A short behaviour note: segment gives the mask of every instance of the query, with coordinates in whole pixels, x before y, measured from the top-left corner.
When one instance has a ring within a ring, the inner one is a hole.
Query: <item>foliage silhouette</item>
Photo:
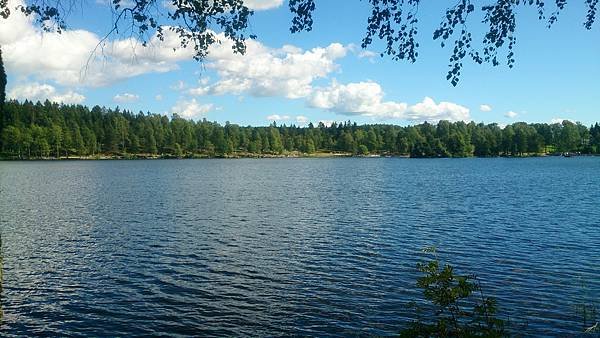
[[[116,33],[136,34],[145,45],[154,32],[162,41],[167,30],[177,33],[182,47],[192,46],[195,52],[194,58],[200,62],[208,55],[209,47],[219,41],[217,32],[222,32],[234,42],[232,48],[235,53],[246,53],[245,40],[257,37],[249,32],[249,22],[254,12],[245,5],[243,0],[169,0],[170,9],[164,6],[162,0],[112,0],[113,27],[106,36]],[[452,46],[446,78],[455,86],[459,83],[464,61],[467,57],[477,64],[488,63],[497,66],[501,64],[499,52],[504,52],[505,63],[510,69],[515,65],[514,47],[516,43],[517,9],[525,7],[534,7],[539,20],[552,27],[567,4],[567,0],[553,0],[553,10],[549,10],[551,0],[491,0],[488,4],[477,7],[474,0],[453,0],[449,7],[444,6],[441,22],[433,34],[433,40],[439,40],[442,47],[450,42]],[[419,12],[420,0],[369,0],[370,9],[367,19],[366,31],[361,44],[364,49],[371,46],[376,39],[383,42],[382,56],[386,55],[395,60],[406,60],[414,63],[419,56],[418,49],[419,18],[426,14]],[[80,2],[72,0],[31,0],[28,4],[14,8],[9,7],[8,0],[0,0],[0,17],[8,17],[12,11],[18,10],[28,15],[35,15],[36,22],[45,30],[55,30],[59,32],[67,28],[65,19]],[[293,16],[290,28],[291,33],[313,30],[313,16],[318,4],[313,0],[289,0],[289,8]],[[473,44],[474,37],[469,27],[477,10],[481,12],[487,32],[481,37],[481,46],[477,49]],[[587,11],[582,25],[588,30],[592,29],[600,5],[598,0],[584,0]]]
[[[400,337],[499,337],[508,336],[503,320],[496,318],[497,307],[495,299],[485,296],[480,283],[474,275],[459,275],[455,273],[454,269],[451,265],[441,263],[436,254],[435,248],[431,247],[422,251],[433,256],[430,261],[417,263],[417,269],[424,275],[417,280],[417,287],[423,290],[423,294],[430,307],[426,314],[426,318],[420,318],[400,333]]]

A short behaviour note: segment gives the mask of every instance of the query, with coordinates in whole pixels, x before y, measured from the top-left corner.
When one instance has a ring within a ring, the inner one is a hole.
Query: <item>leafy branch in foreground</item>
[[[511,69],[516,61],[514,49],[517,39],[517,12],[521,9],[533,8],[538,19],[551,27],[558,19],[559,15],[566,7],[569,0],[490,0],[482,4],[473,0],[453,0],[448,2],[438,1],[442,10],[436,14],[420,8],[421,0],[368,0],[366,19],[366,30],[361,43],[363,48],[370,47],[376,39],[383,43],[382,56],[386,55],[394,60],[416,61],[418,57],[420,21],[424,16],[441,15],[441,22],[433,33],[433,40],[439,41],[443,48],[446,44],[452,45],[446,77],[454,87],[459,83],[464,61],[472,60],[476,64],[489,63],[495,66],[505,63]],[[194,47],[194,59],[201,61],[207,56],[210,46],[219,42],[218,32],[224,33],[225,37],[233,41],[233,52],[243,54],[246,50],[246,40],[256,38],[250,31],[250,20],[254,13],[248,6],[250,2],[242,0],[110,0],[113,13],[112,28],[105,37],[115,33],[127,33],[138,36],[145,45],[154,33],[160,40],[164,40],[166,31],[174,32],[182,47]],[[9,0],[0,0],[0,17],[6,18],[15,10],[34,17],[37,23],[43,30],[60,32],[66,28],[65,17],[83,2],[72,0],[31,0],[16,7],[9,5]],[[289,28],[292,33],[313,30],[313,14],[319,2],[312,0],[289,0],[288,5],[293,18]],[[600,0],[584,0],[585,16],[582,26],[589,31],[593,28],[600,5]],[[478,14],[485,29],[482,37],[473,37],[471,24],[478,24]],[[473,39],[480,40],[480,46],[473,45]],[[91,10],[87,15],[96,15]]]
[[[495,317],[497,309],[495,298],[485,297],[480,283],[474,275],[459,275],[454,272],[454,268],[448,264],[441,264],[437,256],[435,248],[425,248],[424,252],[433,256],[430,261],[417,263],[417,269],[424,275],[417,280],[417,287],[423,289],[423,294],[428,304],[426,316],[415,321],[407,328],[401,332],[400,337],[450,337],[454,336],[467,337],[501,337],[509,335],[505,329],[505,322]],[[419,315],[424,310],[413,303]]]
[[[585,281],[581,279],[579,279],[580,292],[578,294],[578,302],[574,305],[576,314],[581,317],[583,328],[584,333],[590,334],[595,333],[600,333],[600,326],[598,321],[599,317],[598,307],[597,303],[594,298],[594,295],[590,291],[589,287]]]

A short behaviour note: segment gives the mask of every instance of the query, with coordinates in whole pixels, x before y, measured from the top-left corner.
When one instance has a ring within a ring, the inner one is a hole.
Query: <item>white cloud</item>
[[[575,121],[571,119],[563,118],[554,118],[552,119],[551,120],[551,124],[557,124],[555,123],[562,124],[563,120],[569,121],[573,123],[575,123]]]
[[[283,1],[284,0],[244,0],[244,4],[249,8],[253,9],[254,10],[266,10],[276,8],[282,5]]]
[[[326,47],[319,47],[304,51],[296,47],[287,45],[279,49],[269,48],[254,40],[247,41],[247,50],[245,55],[233,54],[231,50],[231,42],[224,40],[222,44],[212,46],[208,58],[207,68],[215,70],[219,76],[219,80],[211,84],[202,84],[197,88],[190,89],[188,93],[192,95],[218,95],[229,94],[240,95],[244,94],[261,97],[270,96],[282,96],[288,98],[302,98],[311,94],[313,81],[319,78],[324,78],[340,67],[334,61],[345,56],[348,49],[339,43],[333,43]]]
[[[275,114],[267,116],[267,120],[272,121],[276,121],[289,120],[290,118],[290,116],[286,115],[282,116],[277,114]]]
[[[118,103],[130,103],[139,100],[139,96],[134,94],[128,93],[124,93],[122,94],[118,94],[113,97],[113,101],[117,102]]]
[[[161,94],[157,94],[155,97],[156,102],[157,101],[161,101],[163,100],[163,96]]]
[[[342,114],[349,115],[356,115],[369,116],[383,118],[403,118],[407,108],[407,103],[385,102],[383,100],[384,93],[380,85],[374,82],[364,82],[344,84],[340,84],[334,80],[329,87],[321,88],[316,89],[312,95],[308,98],[307,102],[310,107],[323,109]]]
[[[516,118],[518,115],[519,114],[513,111],[506,112],[504,116],[512,119]]]
[[[463,106],[449,102],[443,102],[437,103],[431,98],[425,97],[423,101],[412,106],[407,110],[406,119],[417,121],[437,121],[441,120],[458,121],[470,121],[470,110]]]
[[[2,45],[5,65],[10,72],[23,77],[33,76],[45,80],[52,80],[61,85],[72,86],[104,86],[125,79],[152,72],[165,72],[178,68],[177,62],[192,59],[193,48],[182,49],[177,34],[165,29],[165,40],[161,41],[155,36],[151,37],[146,47],[142,46],[139,40],[131,38],[112,40],[101,43],[101,38],[94,33],[84,30],[64,30],[61,34],[54,32],[43,32],[33,24],[33,17],[28,17],[15,9],[8,19],[0,19],[0,45]],[[23,4],[23,0],[10,0],[9,6],[13,8]]]
[[[71,104],[79,104],[85,101],[85,96],[71,90],[61,93],[59,93],[55,87],[51,85],[34,82],[15,86],[8,92],[7,96],[12,99],[36,101],[43,101],[47,100],[58,103]]]
[[[493,109],[492,108],[491,106],[486,104],[481,104],[479,108],[481,112],[489,112]]]
[[[319,88],[308,98],[307,103],[310,107],[323,109],[345,115],[357,115],[385,119],[400,119],[416,121],[436,121],[440,120],[461,121],[470,120],[469,109],[451,102],[442,102],[438,103],[426,96],[423,101],[412,106],[403,102],[383,101],[384,93],[379,84],[371,81],[365,82],[342,84],[333,81],[329,87]]]
[[[62,94],[58,94],[50,98],[50,101],[67,104],[80,104],[84,102],[86,98],[85,96],[79,93],[70,90]]]
[[[212,104],[201,104],[196,101],[196,99],[190,100],[184,100],[178,101],[171,109],[172,114],[177,114],[181,117],[187,119],[197,119],[201,117],[207,113],[213,110],[219,110]]]
[[[309,119],[305,116],[299,115],[295,117],[296,121],[296,122],[300,124],[304,124],[308,123]]]

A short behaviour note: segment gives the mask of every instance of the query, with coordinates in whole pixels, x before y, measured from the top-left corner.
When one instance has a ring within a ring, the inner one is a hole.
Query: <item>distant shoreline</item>
[[[105,154],[85,156],[43,157],[34,157],[16,158],[0,157],[0,161],[92,161],[115,160],[154,160],[177,159],[269,159],[292,158],[393,158],[416,159],[434,159],[445,158],[449,159],[470,158],[519,158],[552,157],[595,157],[599,155],[595,154],[573,154],[566,156],[562,154],[525,154],[518,156],[511,155],[491,156],[440,157],[410,157],[409,155],[387,154],[373,154],[361,155],[339,152],[334,153],[324,152],[320,152],[311,154],[295,153],[275,154],[239,153],[218,155],[200,154],[189,154],[182,156],[178,156],[171,154]]]
[[[13,100],[6,102],[3,111],[5,116],[0,126],[0,158],[8,160],[78,160],[204,158],[280,158],[351,157],[355,156],[374,157],[448,158],[479,157],[530,157],[560,155],[567,152],[573,156],[584,154],[600,154],[600,122],[588,127],[565,120],[560,123],[533,123],[517,122],[502,127],[497,124],[440,121],[435,124],[426,122],[405,126],[390,124],[369,124],[359,125],[350,121],[337,123],[300,126],[293,125],[243,126],[229,123],[221,124],[203,119],[199,121],[188,120],[174,114],[172,118],[157,114],[148,114],[94,107],[54,105],[49,102],[44,103],[20,102]]]

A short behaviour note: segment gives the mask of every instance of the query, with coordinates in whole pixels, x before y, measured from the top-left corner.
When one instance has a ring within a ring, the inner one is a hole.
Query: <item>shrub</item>
[[[441,264],[437,256],[435,248],[427,248],[422,251],[433,256],[430,261],[417,263],[417,269],[424,275],[417,280],[417,287],[423,289],[423,295],[426,301],[427,309],[422,308],[413,303],[419,317],[400,333],[401,337],[498,337],[508,336],[505,327],[505,322],[495,317],[497,309],[495,298],[485,297],[481,285],[475,275],[459,275],[454,272],[454,268],[448,264]],[[422,318],[423,310],[426,310],[426,317]]]

